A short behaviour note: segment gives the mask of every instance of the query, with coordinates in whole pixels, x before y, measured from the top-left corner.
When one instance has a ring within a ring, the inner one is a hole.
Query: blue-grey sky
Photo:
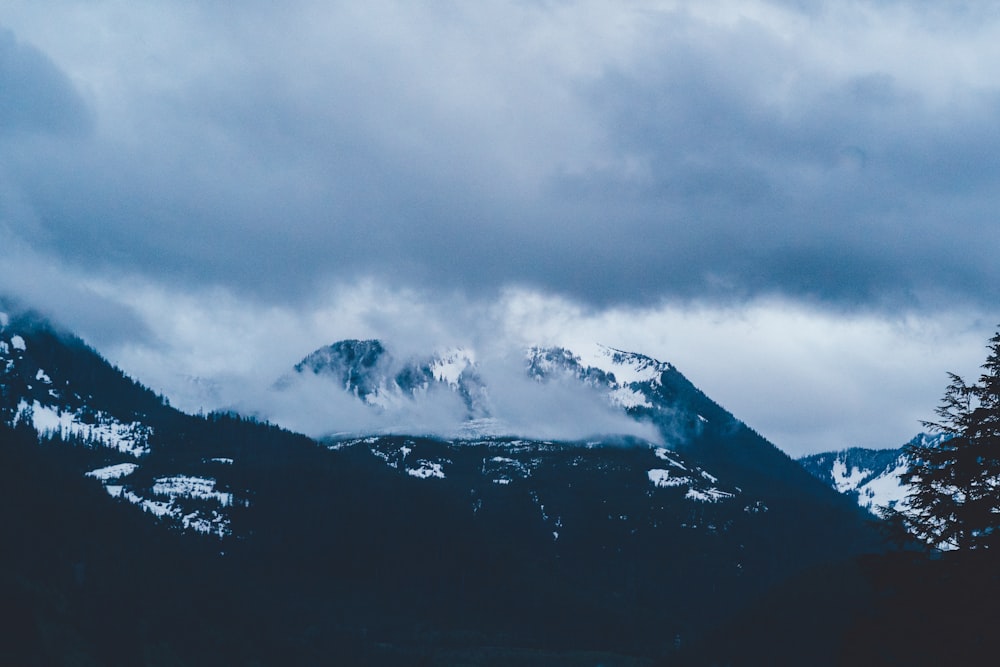
[[[338,337],[376,335],[408,341],[479,340],[492,333],[564,342],[586,335],[673,361],[700,387],[790,452],[812,451],[832,445],[900,445],[931,415],[949,370],[974,374],[1000,304],[1000,227],[995,220],[1000,181],[1000,5],[968,2],[590,1],[143,3],[9,0],[0,14],[0,276],[4,289],[55,313],[140,379],[186,401],[182,375],[230,378],[271,371]]]

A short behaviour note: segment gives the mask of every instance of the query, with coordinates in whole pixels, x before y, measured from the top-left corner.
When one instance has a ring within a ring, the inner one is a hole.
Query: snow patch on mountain
[[[604,392],[610,404],[624,410],[656,407],[649,397],[661,386],[663,373],[671,369],[671,365],[639,354],[627,352],[598,344],[583,347],[581,355],[563,348],[528,348],[528,375],[540,380],[551,376],[568,375],[575,377],[583,383],[599,389]]]
[[[228,517],[221,513],[214,510],[206,514],[201,512],[194,512],[182,515],[180,519],[182,525],[185,529],[189,529],[202,534],[213,535],[221,539],[226,537],[232,534],[231,523]]]
[[[174,520],[184,529],[208,535],[213,535],[221,539],[231,535],[231,523],[227,516],[216,510],[206,512],[198,511],[186,513],[172,501],[164,501],[145,498],[131,491],[126,491],[118,496],[138,506],[144,511],[157,517]]]
[[[139,466],[134,463],[120,463],[87,472],[85,476],[94,478],[106,483],[112,480],[117,480],[132,474]]]
[[[833,478],[835,488],[842,493],[851,490],[856,490],[867,476],[871,475],[872,470],[862,470],[856,466],[852,466],[849,473],[847,464],[843,459],[837,458],[833,463],[831,474]]]
[[[235,502],[233,494],[218,488],[216,479],[197,475],[156,476],[156,457],[151,456],[154,429],[146,423],[146,415],[120,406],[121,387],[103,387],[89,372],[99,360],[92,359],[93,352],[69,336],[55,336],[64,347],[63,353],[80,356],[65,364],[48,361],[43,368],[38,360],[53,358],[49,349],[32,348],[30,356],[26,353],[36,330],[31,328],[10,330],[11,317],[5,315],[0,326],[5,332],[0,344],[0,395],[3,399],[3,416],[10,427],[29,426],[36,432],[40,443],[61,442],[74,448],[81,459],[90,461],[93,467],[83,476],[98,481],[110,497],[132,504],[178,528],[222,537],[232,533],[227,512]],[[136,461],[110,463],[109,451],[131,457]],[[35,322],[30,325],[44,335],[47,331],[44,323]],[[194,464],[200,473],[206,459]],[[218,462],[232,463],[231,459],[218,458]],[[140,467],[147,468],[144,475],[139,475]],[[184,465],[173,459],[171,465]]]
[[[652,469],[647,472],[648,479],[655,487],[669,487],[682,486],[692,482],[691,478],[684,476],[678,476],[665,469]]]
[[[170,520],[182,529],[223,538],[232,534],[231,521],[225,510],[233,505],[234,499],[233,494],[216,490],[216,479],[185,475],[175,475],[157,478],[149,492],[152,497],[145,496],[139,490],[115,484],[105,484],[105,489],[111,496],[122,499],[159,518]],[[218,505],[210,509],[203,506],[189,507],[186,501],[207,502]]]
[[[737,496],[738,488],[731,491],[724,491],[718,488],[719,479],[714,475],[695,466],[685,465],[680,459],[679,455],[664,447],[655,447],[652,452],[656,458],[669,464],[672,469],[660,468],[655,468],[647,470],[647,478],[654,487],[663,488],[688,487],[684,497],[688,500],[698,502],[717,503]]]
[[[178,497],[196,498],[206,500],[215,500],[223,507],[231,506],[233,502],[233,494],[215,490],[216,479],[182,475],[168,477],[158,478],[152,487],[152,491],[155,495],[168,497],[172,500]]]
[[[87,444],[107,447],[135,457],[142,457],[150,452],[149,439],[153,432],[152,428],[136,421],[125,423],[102,411],[64,411],[57,407],[43,405],[35,399],[30,406],[23,398],[18,405],[14,422],[17,423],[28,419],[40,436],[59,435],[63,440],[78,439]]]
[[[474,352],[465,348],[457,348],[440,354],[430,362],[431,374],[436,381],[445,383],[453,389],[457,389],[462,375],[467,369],[476,367],[476,358]]]
[[[143,497],[131,490],[127,490],[117,496],[123,498],[129,502],[139,506],[142,510],[151,514],[157,517],[170,517],[179,518],[181,512],[172,506],[172,502],[148,499]]]
[[[592,443],[545,442],[508,438],[497,438],[468,441],[398,436],[347,438],[330,443],[330,449],[352,456],[368,452],[387,466],[387,474],[426,480],[426,484],[452,485],[468,496],[470,512],[476,516],[495,502],[506,508],[529,498],[550,535],[561,541],[595,529],[595,525],[580,520],[581,505],[589,505],[616,525],[624,524],[628,534],[661,526],[664,519],[657,514],[667,507],[687,506],[683,514],[667,520],[680,527],[713,531],[727,530],[726,523],[706,520],[716,512],[747,514],[766,512],[768,507],[751,498],[727,507],[728,502],[744,493],[737,487],[729,486],[681,454],[650,446],[645,449],[637,444],[625,450]],[[595,486],[596,479],[613,481],[609,486]],[[654,461],[662,465],[648,466]]]
[[[838,491],[856,497],[859,505],[876,514],[880,508],[894,508],[905,512],[908,506],[906,499],[911,489],[901,481],[901,475],[909,468],[904,448],[878,449],[853,448],[835,452],[829,452],[802,457],[798,460],[808,471]],[[943,435],[918,434],[908,444],[929,444],[940,441],[947,437]]]
[[[646,383],[659,384],[662,373],[670,368],[670,364],[658,361],[640,354],[627,352],[599,344],[594,345],[580,349],[580,359],[582,365],[599,369],[614,376],[617,386],[627,386],[638,383]]]
[[[107,493],[112,497],[127,501],[153,516],[171,521],[182,529],[223,538],[232,534],[230,519],[224,510],[234,505],[234,494],[216,489],[217,483],[216,479],[182,474],[156,478],[148,490],[124,485],[120,481],[133,474],[140,466],[134,463],[120,463],[89,471],[85,476],[99,480]],[[194,508],[186,507],[188,501],[215,504],[214,508],[206,508],[202,505]]]
[[[857,487],[858,499],[861,506],[873,511],[883,507],[893,508],[904,511],[909,508],[906,498],[910,490],[909,486],[902,483],[900,477],[908,468],[908,464],[902,460],[896,467],[872,478]]]
[[[535,439],[575,440],[597,436],[624,435],[659,441],[661,436],[652,425],[635,421],[626,410],[655,408],[642,384],[623,385],[598,368],[581,366],[579,358],[560,348],[533,348],[512,353],[494,353],[482,359],[471,347],[452,347],[429,355],[399,360],[379,340],[342,340],[309,354],[274,385],[273,393],[259,401],[266,408],[249,412],[319,438],[334,433],[406,433],[435,436],[448,439],[523,435]],[[623,377],[636,378],[654,377],[658,362],[608,349],[602,362],[609,367],[622,367]]]
[[[406,474],[422,479],[434,478],[445,479],[444,466],[444,461],[437,461],[417,460],[417,467],[411,468],[406,468]]]
[[[658,447],[654,449],[654,454],[656,457],[669,463],[674,467],[684,470],[688,469],[672,454],[670,450],[664,447]]]
[[[688,500],[692,500],[698,502],[715,503],[735,497],[733,493],[725,492],[716,488],[702,489],[690,488],[687,492],[685,496]]]
[[[611,390],[608,395],[611,402],[625,409],[639,407],[645,407],[649,408],[653,407],[652,403],[641,393],[629,387],[618,387]]]

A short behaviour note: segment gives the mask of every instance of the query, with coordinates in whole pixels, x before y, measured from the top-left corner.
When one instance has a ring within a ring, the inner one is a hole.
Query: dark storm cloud
[[[56,67],[47,56],[33,46],[20,42],[12,32],[0,26],[0,138],[23,132],[39,133],[76,134],[86,130],[90,121],[87,109],[65,74]]]
[[[646,168],[642,178],[618,184],[599,173],[566,180],[562,187],[589,201],[608,218],[618,216],[624,237],[658,248],[658,253],[637,259],[634,269],[663,287],[694,295],[719,288],[752,294],[769,291],[856,305],[897,299],[908,306],[920,296],[939,291],[988,303],[998,297],[998,265],[987,257],[1000,241],[1000,229],[992,221],[1000,174],[997,90],[975,91],[942,111],[883,72],[861,74],[841,80],[811,79],[800,82],[780,105],[764,98],[773,83],[796,74],[795,54],[779,50],[767,33],[732,34],[727,44],[698,48],[709,36],[691,35],[673,23],[664,27],[664,40],[674,45],[663,51],[652,77],[613,71],[591,92],[620,151],[634,155]]]
[[[827,3],[748,3],[758,13],[742,15],[739,3],[699,13],[695,4],[622,10],[584,3],[416,9],[389,3],[365,10],[300,3],[282,13],[260,4],[159,13],[156,31],[108,51],[75,75],[88,86],[88,71],[104,73],[92,87],[97,130],[85,140],[32,145],[32,151],[1,157],[8,192],[26,213],[5,222],[21,239],[87,270],[139,272],[159,282],[217,283],[265,299],[302,297],[324,283],[370,275],[392,284],[487,293],[512,283],[553,290],[593,304],[654,302],[664,297],[732,299],[773,293],[844,306],[912,306],[940,299],[995,303],[1000,267],[990,256],[1000,237],[992,216],[1000,181],[997,81],[969,82],[960,57],[925,76],[887,56],[879,42],[888,31],[902,50],[921,48],[923,11],[889,3],[844,16]],[[0,107],[7,135],[84,126],[88,114],[67,79],[42,53],[9,33],[0,34],[4,78],[27,102]],[[958,43],[973,28],[967,15],[942,9],[934,15]],[[138,9],[122,29],[150,30]],[[851,54],[854,39],[871,57]],[[618,35],[610,18],[629,23]]]
[[[66,243],[44,218],[45,208],[34,194],[34,185],[47,181],[54,190],[67,182],[59,176],[60,164],[75,148],[85,144],[93,128],[93,114],[67,75],[37,48],[19,39],[13,32],[0,26],[0,287],[11,309],[30,308],[59,321],[72,323],[91,333],[95,344],[121,340],[149,333],[133,312],[112,300],[98,298],[76,277],[70,278],[52,261],[52,257],[37,251],[48,243],[58,246]]]

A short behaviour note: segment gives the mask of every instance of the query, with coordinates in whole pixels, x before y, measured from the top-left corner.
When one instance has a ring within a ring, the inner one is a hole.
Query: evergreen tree
[[[936,411],[938,421],[924,422],[924,426],[946,437],[915,442],[906,448],[910,466],[901,479],[912,487],[907,499],[910,508],[904,512],[904,522],[913,535],[931,547],[966,550],[1000,547],[1000,331],[989,341],[989,354],[978,382],[970,385],[956,374],[949,374],[950,380],[943,399]]]

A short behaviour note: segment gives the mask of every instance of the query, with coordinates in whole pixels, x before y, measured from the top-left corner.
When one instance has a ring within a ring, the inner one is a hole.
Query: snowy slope
[[[904,452],[905,446],[893,449],[878,449],[852,448],[836,452],[821,453],[800,458],[799,463],[815,476],[839,492],[856,497],[859,505],[875,513],[883,507],[905,510],[907,506],[905,499],[910,489],[900,481],[900,477],[908,467]],[[908,444],[938,440],[945,436],[939,435],[918,434]]]
[[[229,513],[234,506],[246,507],[252,491],[233,489],[226,479],[234,456],[192,457],[185,462],[170,453],[174,434],[158,426],[164,415],[176,414],[156,398],[140,410],[117,396],[147,392],[113,369],[77,339],[57,333],[38,319],[5,316],[0,327],[0,385],[4,399],[3,421],[12,427],[25,426],[35,431],[40,442],[68,443],[83,447],[92,464],[80,473],[100,484],[110,496],[180,529],[225,537],[233,533]],[[398,401],[417,401],[431,392],[447,392],[458,396],[466,409],[463,437],[415,446],[384,438],[363,446],[408,477],[428,483],[447,479],[459,458],[453,451],[484,451],[471,485],[517,489],[537,465],[540,457],[554,460],[555,452],[582,447],[591,449],[599,443],[550,443],[497,437],[508,429],[502,420],[492,415],[489,391],[473,350],[455,348],[397,362],[379,341],[346,340],[307,355],[278,386],[287,386],[306,374],[328,380],[372,409],[383,409]],[[529,348],[516,369],[528,384],[544,388],[547,383],[567,378],[605,396],[610,410],[655,410],[661,374],[671,366],[645,357],[595,345],[583,358],[563,349]],[[741,494],[737,487],[670,449],[643,440],[630,440],[650,461],[633,463],[636,489],[649,498],[668,492],[678,502],[698,504],[730,503]],[[92,365],[107,375],[96,387],[87,385],[86,378],[101,374],[92,369],[81,375],[77,370]],[[330,444],[336,450],[371,441],[367,438]],[[532,489],[533,498],[545,497],[546,489]],[[420,449],[429,447],[438,453],[421,455]]]
[[[530,348],[527,353],[528,373],[535,378],[544,379],[555,374],[568,374],[576,376],[581,382],[601,389],[606,392],[609,402],[621,408],[653,407],[650,396],[650,390],[660,385],[660,378],[664,372],[671,369],[671,365],[639,354],[626,352],[598,344],[594,344],[580,354],[563,348]]]
[[[159,429],[149,423],[152,411],[169,411],[159,400],[114,369],[79,340],[52,329],[47,323],[32,314],[14,315],[0,311],[0,418],[10,427],[29,427],[35,432],[40,443],[64,443],[74,446],[93,462],[94,468],[83,474],[101,484],[109,494],[181,529],[223,537],[231,533],[228,509],[236,502],[232,493],[216,490],[217,480],[184,470],[178,461],[166,470],[154,454]]]
[[[670,364],[642,355],[596,344],[580,350],[534,347],[505,360],[509,365],[498,370],[495,358],[484,364],[473,349],[455,348],[397,360],[380,340],[344,340],[309,354],[275,385],[278,392],[326,383],[349,403],[377,413],[402,403],[419,415],[426,401],[445,396],[462,409],[462,427],[456,435],[419,437],[367,431],[322,441],[330,455],[378,470],[389,470],[397,483],[415,484],[430,490],[444,486],[468,500],[470,508],[503,508],[516,497],[539,508],[546,530],[557,540],[602,516],[632,530],[742,525],[767,512],[774,498],[795,494],[828,509],[830,494],[771,445],[699,391]],[[0,329],[0,417],[7,426],[31,430],[40,443],[76,447],[75,472],[100,485],[115,502],[128,503],[177,530],[226,537],[238,532],[233,516],[251,521],[261,491],[246,478],[248,465],[263,469],[254,441],[267,435],[251,423],[244,438],[230,437],[219,443],[211,419],[183,415],[109,365],[78,339],[58,333],[38,318],[4,315]],[[579,438],[526,438],[515,433],[512,409],[534,409],[542,422],[583,419],[594,413],[615,415],[601,424],[641,426],[637,431],[597,430]],[[286,469],[278,486],[321,471]],[[509,400],[512,387],[526,396],[519,402],[499,401],[501,382]],[[583,497],[595,503],[587,513],[576,507]],[[229,436],[242,419],[230,415]],[[645,517],[640,525],[632,525],[638,512]],[[282,454],[275,454],[277,465],[286,465]]]

